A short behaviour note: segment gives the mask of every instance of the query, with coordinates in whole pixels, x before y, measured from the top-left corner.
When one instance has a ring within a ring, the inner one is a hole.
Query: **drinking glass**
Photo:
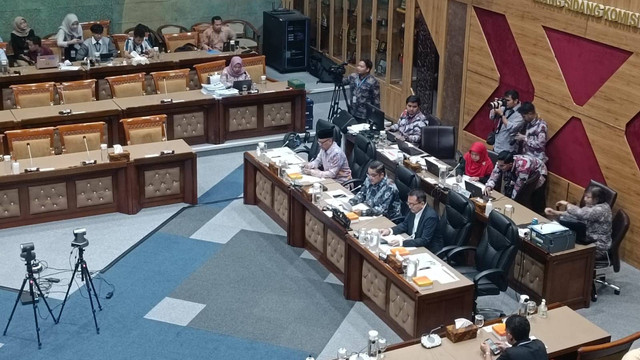
[[[478,328],[482,328],[484,325],[484,316],[480,314],[476,314],[474,318],[474,323]]]
[[[535,301],[529,301],[527,304],[527,318],[529,318],[529,320],[534,313],[535,313],[536,309],[536,305]]]
[[[379,338],[377,343],[378,347],[379,360],[384,358],[384,352],[387,348],[388,344],[387,345],[387,340],[384,338]]]

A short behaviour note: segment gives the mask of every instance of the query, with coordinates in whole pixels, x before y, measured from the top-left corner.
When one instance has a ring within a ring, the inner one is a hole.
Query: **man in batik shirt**
[[[386,177],[385,167],[381,162],[376,160],[369,165],[367,176],[360,191],[348,202],[352,205],[363,203],[370,208],[358,213],[362,216],[378,216],[382,215],[390,219],[398,218],[401,215],[400,210],[401,203],[400,202],[398,189],[394,183]]]
[[[547,139],[547,124],[543,119],[539,118],[534,106],[531,102],[523,102],[518,110],[518,111],[522,116],[525,123],[525,134],[517,134],[515,137],[516,140],[521,141],[522,145],[522,154],[529,155],[539,159],[546,163],[548,159],[545,151]]]
[[[540,173],[539,179],[536,185],[536,189],[542,187],[545,182],[547,173],[547,169],[544,163],[537,158],[527,155],[515,155],[508,151],[503,151],[499,153],[495,166],[485,187],[485,194],[489,195],[491,191],[502,175],[502,182],[504,189],[503,194],[515,200],[515,198],[529,177],[535,175],[536,171]]]
[[[380,109],[380,86],[378,80],[370,74],[373,65],[370,59],[364,59],[359,61],[356,67],[356,72],[349,75],[346,81],[350,85],[351,103],[351,115],[354,116],[359,123],[363,123],[367,121],[367,106],[364,104],[370,104]]]
[[[318,143],[321,149],[317,157],[312,161],[305,165],[303,171],[305,174],[321,178],[331,178],[341,183],[343,183],[351,179],[351,171],[345,154],[341,148],[333,141],[333,128],[328,128],[317,131]]]
[[[406,108],[400,116],[399,121],[388,128],[389,131],[399,133],[395,135],[403,140],[418,144],[420,144],[422,128],[429,125],[427,118],[420,110],[421,101],[417,95],[410,95],[406,100]]]

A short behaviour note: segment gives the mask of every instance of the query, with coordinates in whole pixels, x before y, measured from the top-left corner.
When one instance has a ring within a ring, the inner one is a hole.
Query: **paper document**
[[[555,221],[552,222],[544,224],[540,224],[531,226],[531,228],[540,234],[549,234],[568,230],[569,229],[560,224]]]
[[[348,127],[347,129],[349,133],[356,134],[364,130],[368,130],[370,126],[368,123],[364,123],[360,124],[355,124]]]
[[[360,211],[364,211],[369,209],[369,207],[363,203],[358,203],[360,204],[357,204],[352,207],[352,211],[356,211],[356,210]]]
[[[441,266],[437,266],[432,268],[427,269],[419,270],[417,274],[419,276],[426,276],[433,281],[437,281],[441,284],[446,284],[460,280],[456,276],[452,274],[449,270]]]
[[[344,190],[340,189],[338,189],[336,190],[326,191],[326,195],[327,194],[333,198],[349,199],[353,197],[353,195],[347,194]]]

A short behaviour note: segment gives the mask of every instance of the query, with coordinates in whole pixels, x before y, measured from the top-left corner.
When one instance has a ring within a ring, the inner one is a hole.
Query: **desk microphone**
[[[33,164],[32,155],[30,147],[30,143],[29,142],[26,144],[27,146],[30,162],[30,167],[25,169],[25,173],[32,172],[36,172],[40,170],[38,167],[34,167]]]
[[[431,330],[428,335],[422,335],[421,340],[421,342],[422,346],[428,349],[441,345],[442,341],[442,340],[438,334],[434,334],[434,331],[441,329],[444,325],[441,325]]]
[[[83,160],[82,163],[83,167],[85,165],[92,165],[97,163],[97,160],[91,160],[87,142],[86,136],[83,136],[83,140],[85,147],[87,155],[87,160]]]
[[[447,176],[447,178],[452,176],[453,175],[454,175],[455,170],[460,166],[460,162],[458,162],[458,164],[451,170]]]

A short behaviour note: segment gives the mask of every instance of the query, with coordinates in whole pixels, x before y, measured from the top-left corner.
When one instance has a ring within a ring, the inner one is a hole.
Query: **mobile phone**
[[[500,350],[496,344],[489,338],[487,338],[484,342],[489,345],[490,351],[491,351],[493,355],[499,355],[501,351]]]

